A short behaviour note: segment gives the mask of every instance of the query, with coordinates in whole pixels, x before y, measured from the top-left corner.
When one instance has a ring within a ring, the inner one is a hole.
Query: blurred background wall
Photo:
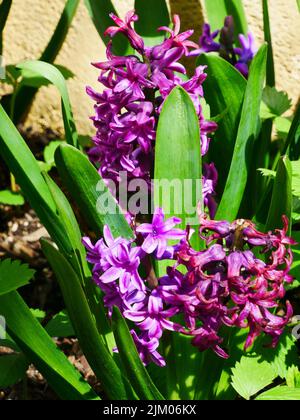
[[[85,92],[85,86],[89,85],[100,88],[97,82],[98,71],[89,64],[95,61],[103,61],[105,57],[105,49],[89,17],[82,0],[65,43],[55,63],[66,66],[75,74],[75,78],[68,81],[68,85],[76,121],[81,134],[94,133],[89,117],[93,112],[92,104]],[[15,63],[28,59],[36,58],[46,45],[56,25],[64,6],[65,0],[14,0],[4,35],[4,57],[6,64]],[[281,89],[286,90],[295,104],[298,100],[300,75],[300,17],[295,0],[269,0],[276,68],[277,86]],[[26,125],[38,133],[49,127],[63,134],[60,106],[60,99],[54,87],[46,87],[41,89],[36,98]],[[172,13],[177,13],[181,15],[183,29],[195,28],[195,40],[199,37],[204,17],[201,5],[201,0],[169,0],[169,6]],[[250,28],[254,32],[258,46],[263,40],[263,30],[261,0],[244,0]],[[122,17],[128,10],[133,8],[134,0],[113,0],[114,4]]]

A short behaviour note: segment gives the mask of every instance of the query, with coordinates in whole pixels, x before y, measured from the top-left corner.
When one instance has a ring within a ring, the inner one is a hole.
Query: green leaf
[[[285,386],[279,386],[265,392],[257,397],[256,396],[256,400],[263,401],[287,400],[300,400],[300,389],[295,389]]]
[[[69,317],[67,311],[61,311],[52,318],[46,326],[45,328],[48,333],[51,337],[66,337],[75,336],[75,333]]]
[[[39,322],[42,322],[46,316],[46,312],[39,309],[33,309],[31,308],[30,310],[31,312],[34,316]]]
[[[166,26],[168,27],[170,23],[170,19],[167,5],[165,0],[148,0],[144,2],[140,0],[135,0],[135,10],[138,16],[139,16],[139,20],[135,24],[135,29],[143,38],[146,46],[152,46],[157,45],[163,41],[165,36],[163,32],[157,30],[159,27]]]
[[[83,153],[70,146],[63,144],[57,150],[55,157],[57,168],[63,181],[79,207],[85,220],[93,230],[98,234],[102,234],[103,226],[108,225],[111,229],[113,235],[128,238],[132,238],[132,232],[119,207],[109,191],[95,168]]]
[[[300,103],[299,103],[296,110],[286,141],[284,148],[284,154],[288,151],[290,159],[293,160],[298,160],[300,157],[300,135],[299,131],[300,127]]]
[[[292,189],[293,195],[300,198],[300,160],[296,161],[292,161],[291,163],[292,169]]]
[[[275,86],[275,72],[274,59],[273,52],[272,39],[269,14],[268,0],[262,0],[263,10],[264,31],[264,35],[265,41],[268,45],[267,71],[267,77],[266,79],[267,85],[271,87]]]
[[[2,55],[3,49],[3,31],[9,14],[12,3],[12,0],[3,0],[0,6],[0,56]]]
[[[162,400],[164,399],[153,383],[139,356],[136,347],[125,320],[122,316],[118,308],[114,307],[112,321],[113,330],[121,360],[127,372],[130,381],[140,399],[147,400]]]
[[[266,86],[263,92],[263,98],[262,96],[263,104],[266,106],[262,108],[261,118],[265,119],[270,118],[274,118],[283,114],[290,109],[292,104],[291,100],[286,92],[281,91],[277,91],[275,87]]]
[[[189,96],[180,86],[173,90],[164,103],[158,124],[155,155],[154,186],[155,191],[154,202],[156,208],[160,207],[164,209],[166,218],[176,216],[182,219],[181,226],[184,230],[188,223],[197,230],[198,220],[196,209],[199,201],[202,205],[202,177],[199,122],[192,100]],[[189,399],[189,389],[185,384],[190,371],[196,372],[197,360],[194,356],[195,350],[188,340],[178,335],[171,338],[172,343],[167,343],[168,337],[165,338],[165,350],[167,354],[166,381],[169,388],[167,392],[168,398],[172,399],[176,398]],[[185,356],[174,366],[172,362],[174,355],[171,351],[176,348],[180,350]],[[157,275],[161,276],[165,274],[168,261],[162,261],[157,264]],[[192,242],[195,249],[200,249],[201,243],[197,235],[193,235]],[[167,185],[174,185],[174,191],[163,188],[159,182]],[[190,180],[190,186],[186,187],[185,180]]]
[[[22,354],[12,354],[4,355],[0,356],[0,389],[6,388],[14,385],[18,382],[25,377],[26,373],[29,363],[25,356],[21,353]]]
[[[52,167],[55,166],[55,161],[54,157],[56,149],[62,144],[62,141],[58,140],[59,141],[51,141],[45,148],[43,152],[44,159],[46,163]]]
[[[259,168],[258,170],[261,174],[262,176],[267,177],[274,178],[275,180],[276,175],[276,171],[274,171],[269,169],[263,168]]]
[[[42,249],[54,272],[59,283],[66,306],[70,318],[81,347],[91,367],[100,381],[107,395],[111,399],[128,399],[133,398],[131,387],[122,375],[107,348],[103,338],[98,332],[95,320],[91,312],[79,279],[72,267],[60,252],[55,249],[48,241],[42,240]]]
[[[276,117],[274,121],[277,134],[277,136],[281,139],[286,140],[287,137],[290,129],[291,127],[291,122],[288,118],[282,117]]]
[[[274,183],[271,202],[268,215],[265,229],[267,231],[277,229],[282,225],[282,216],[286,215],[291,222],[292,204],[292,169],[291,164],[287,156],[280,158],[278,165],[276,176]]]
[[[191,226],[197,227],[198,223],[197,216],[197,204],[202,202],[201,180],[202,178],[199,121],[192,100],[185,90],[180,87],[176,87],[167,98],[164,104],[158,123],[155,156],[155,170],[154,174],[156,191],[155,194],[155,208],[160,207],[164,209],[167,218],[171,216],[181,217],[182,221],[181,226],[184,230],[189,220],[192,220]],[[171,190],[166,192],[159,184],[160,181],[175,182],[174,195]],[[200,248],[200,241],[198,241],[198,235],[194,235],[192,239],[196,248]],[[189,188],[184,187],[184,180],[191,180],[192,182]],[[167,162],[172,162],[172,165],[168,165]]]
[[[0,261],[0,295],[3,295],[12,291],[16,290],[21,287],[27,285],[34,275],[35,271],[29,268],[28,264],[23,264],[19,261],[13,261],[10,259],[7,259]]]
[[[111,0],[84,0],[89,13],[92,20],[101,38],[106,46],[110,38],[104,35],[104,33],[108,27],[116,25],[109,16],[111,12],[115,15],[119,15],[118,14],[115,9]],[[120,35],[116,35],[113,40],[113,47],[114,53],[118,55],[123,56],[127,54],[130,48],[128,40],[124,36]]]
[[[237,362],[235,366],[232,370],[232,385],[239,395],[241,395],[244,399],[249,400],[253,396],[263,389],[271,384],[276,377],[276,373],[273,368],[268,362],[260,361],[258,357],[247,357],[243,356],[239,362]]]
[[[258,118],[266,69],[267,46],[265,44],[258,52],[251,65],[249,79],[247,85],[238,132],[230,168],[224,191],[217,213],[216,218],[220,220],[225,219],[229,221],[233,221],[237,217],[247,183],[250,170],[250,166],[252,159],[254,142],[258,136],[258,131],[259,123]]]
[[[80,0],[67,0],[59,21],[51,38],[43,53],[41,54],[40,61],[50,63],[54,62],[65,40],[79,4]],[[13,120],[17,124],[23,120],[27,115],[38,89],[34,87],[21,86],[17,93],[15,103]]]
[[[21,206],[25,204],[25,202],[24,198],[21,194],[17,193],[13,193],[12,191],[8,190],[3,190],[5,191],[0,191],[0,203],[2,204],[14,206]]]
[[[211,26],[213,31],[220,29],[224,26],[224,21],[226,17],[230,15],[233,16],[235,24],[235,32],[236,36],[242,33],[247,35],[248,29],[247,22],[245,12],[243,6],[242,0],[215,0],[213,1],[209,0],[205,0],[205,6],[208,17],[208,20]]]
[[[65,0],[65,6],[62,13],[58,23],[48,44],[42,54],[39,60],[51,63],[53,63],[61,49],[67,36],[70,27],[72,23],[78,7],[81,0]]]
[[[52,83],[58,90],[61,96],[62,102],[62,110],[65,130],[66,136],[66,141],[70,144],[76,147],[78,146],[78,135],[77,133],[72,110],[68,92],[65,79],[58,69],[54,66],[48,63],[41,61],[26,61],[28,62],[21,63],[16,66],[23,72],[29,71],[35,74],[44,78]]]
[[[23,88],[23,86],[30,87],[38,89],[44,86],[48,86],[52,83],[51,82],[43,77],[38,75],[35,73],[29,70],[24,70],[19,72],[19,76],[21,76],[22,77],[21,84]],[[57,65],[52,65],[61,73],[65,80],[67,80],[70,78],[74,77],[74,74],[69,70],[63,66]]]
[[[210,145],[209,154],[210,160],[214,162],[218,170],[219,176],[218,185],[218,189],[221,193],[224,189],[232,158],[236,139],[247,82],[245,78],[229,63],[220,57],[209,54],[202,54],[198,60],[199,64],[207,66],[206,72],[208,76],[204,84],[205,95],[206,99],[210,106],[212,115],[223,115],[218,122],[218,128]]]
[[[56,346],[50,337],[31,313],[29,309],[17,292],[12,292],[8,294],[0,296],[0,301],[1,313],[6,319],[8,333],[13,339],[24,353],[30,362],[32,362],[47,380],[49,384],[62,399],[69,400],[99,399],[87,383],[83,380],[81,376],[71,364],[66,357]]]
[[[297,5],[300,13],[300,0],[296,0],[297,1]]]
[[[300,373],[299,368],[295,366],[290,366],[287,372],[286,378],[287,386],[291,388],[300,388]]]

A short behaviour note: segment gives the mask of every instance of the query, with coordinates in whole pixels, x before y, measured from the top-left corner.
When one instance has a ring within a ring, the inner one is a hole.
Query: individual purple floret
[[[208,245],[203,251],[197,251],[190,246],[189,233],[174,227],[180,220],[176,218],[164,219],[162,209],[156,209],[152,223],[141,224],[136,228],[137,238],[131,241],[120,238],[114,239],[106,226],[104,232],[104,238],[93,245],[87,237],[83,241],[88,252],[88,260],[93,266],[93,279],[104,293],[104,302],[110,314],[114,305],[119,307],[124,317],[135,324],[135,328],[131,332],[142,361],[146,364],[152,361],[160,366],[165,366],[165,361],[158,351],[160,341],[165,330],[186,335],[191,338],[191,343],[201,351],[210,349],[223,358],[230,357],[223,347],[223,339],[222,335],[224,327],[234,327],[249,330],[244,349],[251,347],[258,336],[264,333],[271,338],[270,346],[275,347],[293,314],[292,306],[287,300],[285,315],[281,306],[279,315],[279,303],[285,296],[285,285],[294,281],[289,273],[292,262],[292,254],[290,248],[295,242],[287,236],[288,226],[287,218],[283,217],[284,226],[282,230],[265,233],[259,232],[251,221],[237,220],[233,222],[209,220],[205,214],[201,214],[199,235]],[[149,254],[155,259],[173,259],[164,276],[150,281],[148,276],[143,280],[138,271],[140,263],[149,263]],[[168,240],[178,239],[175,245],[168,244]],[[165,252],[172,247],[173,252]]]
[[[187,73],[185,67],[180,61],[184,57],[189,57],[191,51],[197,49],[198,45],[189,40],[194,31],[190,30],[180,33],[180,16],[174,15],[174,28],[161,27],[157,30],[167,33],[165,40],[158,45],[151,47],[146,47],[143,40],[135,31],[133,25],[139,17],[131,10],[126,16],[125,21],[113,15],[111,17],[117,26],[108,27],[106,34],[113,37],[118,33],[125,34],[134,50],[134,54],[124,57],[114,56],[112,52],[112,42],[107,45],[107,61],[93,64],[100,70],[99,82],[105,87],[103,93],[97,93],[91,87],[86,88],[88,95],[96,102],[95,109],[95,114],[92,119],[97,131],[96,135],[93,139],[94,146],[89,152],[90,159],[99,166],[100,173],[103,178],[112,180],[118,183],[120,179],[120,172],[127,171],[128,179],[141,178],[146,180],[150,188],[154,164],[154,154],[157,124],[164,101],[173,89],[177,86],[181,86],[187,91],[194,103],[199,119],[202,155],[206,154],[209,148],[210,136],[217,128],[217,123],[205,120],[202,112],[201,99],[204,95],[203,84],[206,78],[205,67],[201,66],[197,67],[194,75],[189,79],[181,77]],[[206,184],[207,197],[213,193],[211,183],[208,189]]]
[[[238,39],[241,47],[235,47],[234,26],[234,21],[232,16],[226,16],[223,28],[212,33],[210,25],[206,23],[204,24],[202,34],[199,40],[199,44],[200,48],[191,52],[190,55],[199,55],[203,53],[218,52],[220,56],[232,64],[242,73],[245,78],[248,78],[249,72],[249,67],[257,51],[255,47],[254,35],[250,33],[246,36],[239,34]],[[216,41],[219,36],[219,42]]]

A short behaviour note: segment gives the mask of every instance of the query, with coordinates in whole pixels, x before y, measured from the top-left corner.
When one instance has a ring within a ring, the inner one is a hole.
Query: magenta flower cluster
[[[222,345],[223,341],[221,330],[222,326],[250,329],[245,345],[245,350],[252,345],[256,337],[263,333],[271,337],[270,346],[276,346],[281,335],[292,315],[292,306],[286,301],[286,314],[278,314],[279,301],[285,297],[285,285],[294,281],[289,272],[292,262],[292,254],[289,246],[295,242],[287,236],[288,222],[284,216],[284,229],[266,233],[259,232],[251,221],[239,220],[233,222],[208,220],[207,215],[201,214],[199,236],[205,240],[207,247],[202,251],[197,251],[191,247],[189,240],[190,233],[175,227],[180,223],[180,219],[172,218],[165,220],[162,209],[156,209],[152,222],[136,226],[136,238],[130,241],[123,238],[113,238],[108,228],[104,228],[104,238],[93,245],[88,237],[83,240],[88,253],[88,260],[93,266],[93,279],[104,293],[104,302],[110,314],[114,305],[120,309],[124,317],[133,322],[134,326],[131,332],[142,360],[146,365],[151,361],[163,367],[165,362],[158,349],[164,330],[174,331],[191,337],[192,344],[202,351],[211,349],[221,357],[227,359],[228,355]],[[156,279],[150,266],[149,273],[142,278],[138,268],[142,265],[149,268],[150,257],[157,260],[174,260],[163,277]],[[167,245],[169,240],[177,244],[172,246]]]
[[[133,24],[139,18],[133,11],[127,13],[125,21],[111,14],[111,17],[117,26],[108,27],[106,34],[113,37],[118,33],[123,33],[128,39],[135,53],[124,57],[114,56],[112,52],[112,43],[109,43],[107,50],[107,61],[95,64],[101,71],[98,81],[106,88],[101,94],[88,87],[87,92],[96,103],[95,108],[95,115],[92,119],[97,130],[96,136],[92,139],[95,146],[89,152],[90,159],[99,165],[99,171],[104,179],[111,179],[118,183],[120,171],[126,171],[129,178],[143,178],[150,184],[154,163],[154,151],[158,118],[165,100],[175,86],[180,85],[188,92],[195,106],[198,115],[201,132],[201,151],[204,156],[208,151],[210,139],[209,134],[215,131],[217,127],[216,122],[206,121],[203,115],[201,103],[204,94],[202,85],[206,78],[205,67],[201,66],[197,67],[192,78],[188,79],[186,75],[186,69],[179,61],[184,57],[188,57],[200,47],[189,39],[193,33],[192,29],[180,34],[180,21],[178,16],[174,15],[174,28],[162,27],[157,30],[166,32],[166,38],[162,43],[153,47],[146,47],[143,40],[134,30]],[[204,199],[210,208],[214,208],[213,194],[217,178],[215,167],[211,163],[204,171]]]
[[[232,16],[228,16],[225,20],[224,27],[220,30],[211,33],[211,28],[209,24],[205,23],[203,27],[203,33],[199,40],[200,48],[191,54],[197,55],[202,53],[217,52],[221,55],[220,56],[232,64],[242,73],[244,77],[248,78],[249,72],[249,67],[256,53],[254,38],[253,34],[250,31],[247,36],[241,34],[238,36],[240,47],[235,47],[234,22]],[[219,36],[219,42],[215,41]]]

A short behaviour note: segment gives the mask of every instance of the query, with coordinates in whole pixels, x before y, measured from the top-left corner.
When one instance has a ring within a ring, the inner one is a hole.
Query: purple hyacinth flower
[[[159,346],[159,341],[155,338],[149,339],[147,333],[144,333],[139,336],[137,334],[134,330],[131,330],[131,334],[135,343],[137,350],[142,361],[145,366],[152,362],[161,367],[167,366],[164,359],[157,350]]]
[[[218,36],[220,32],[220,30],[215,31],[211,34],[211,28],[209,24],[205,23],[203,26],[202,34],[199,40],[199,42],[200,48],[198,48],[190,53],[191,56],[198,55],[203,54],[201,53],[217,52],[219,51],[221,47],[220,43],[216,42],[215,40]]]
[[[141,225],[137,227],[136,231],[142,234],[145,238],[142,248],[146,253],[151,254],[156,251],[158,259],[166,252],[168,245],[168,240],[178,240],[183,239],[186,235],[185,231],[174,227],[181,223],[181,219],[174,217],[164,220],[164,213],[161,208],[157,208],[154,213],[152,223],[150,224],[146,223]]]
[[[181,331],[183,330],[182,326],[171,321],[169,319],[177,314],[179,310],[175,307],[167,309],[164,309],[163,300],[160,295],[158,290],[153,290],[148,300],[148,304],[144,308],[129,310],[124,311],[124,316],[128,319],[136,323],[139,328],[143,331],[147,331],[147,333],[150,339],[155,338],[159,340],[163,333],[164,329],[172,331]]]
[[[144,42],[142,38],[136,32],[131,25],[138,20],[138,16],[136,15],[134,11],[129,11],[126,16],[124,21],[112,13],[111,12],[110,16],[117,26],[110,27],[105,31],[105,35],[110,35],[108,36],[113,37],[119,32],[123,33],[129,40],[133,48],[137,50],[139,53],[144,54]]]

